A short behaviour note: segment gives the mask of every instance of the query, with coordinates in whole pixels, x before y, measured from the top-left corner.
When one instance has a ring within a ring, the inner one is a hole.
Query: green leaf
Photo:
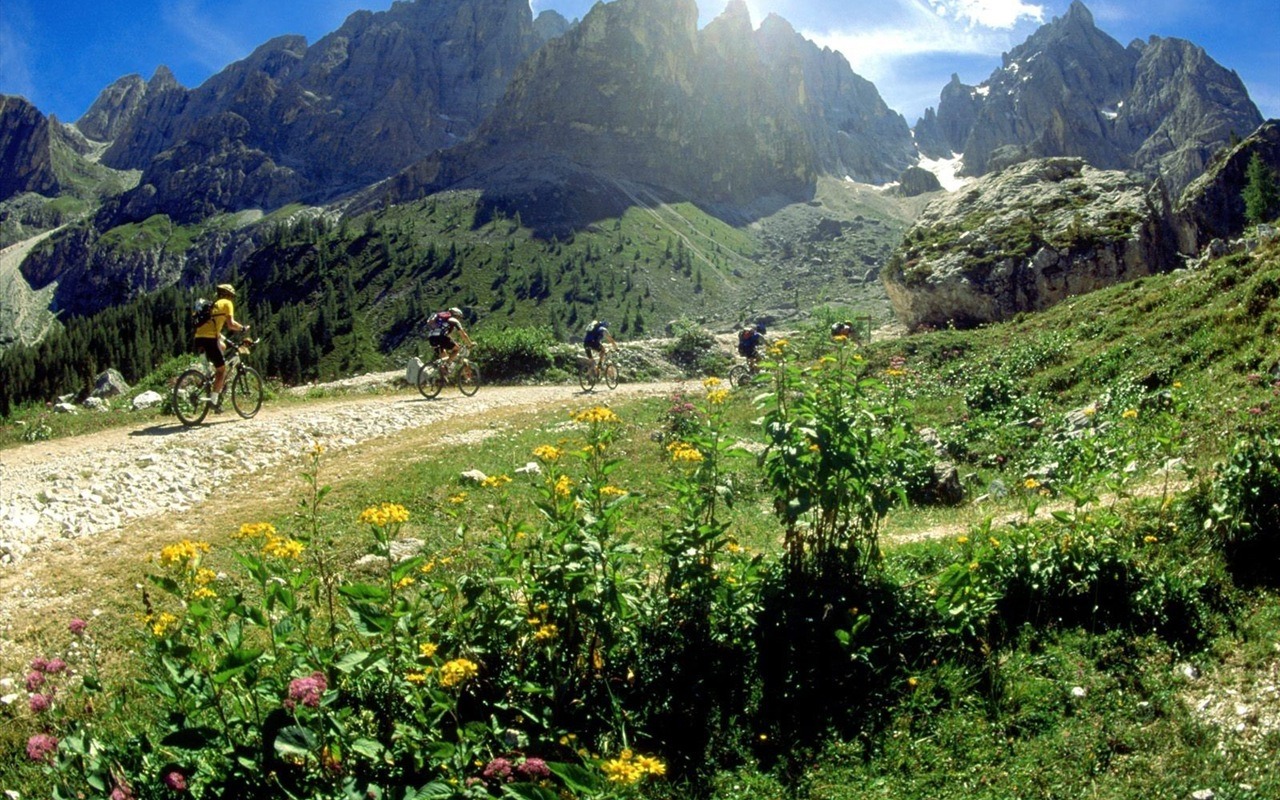
[[[552,790],[530,783],[507,784],[502,787],[504,798],[517,798],[521,800],[559,800],[559,795]]]
[[[455,796],[454,788],[443,782],[432,782],[416,789],[407,791],[405,795],[405,800],[442,800],[446,798],[451,798]]]
[[[281,729],[274,742],[274,748],[277,753],[283,756],[297,756],[306,757],[314,751],[317,745],[316,735],[310,730],[301,726],[293,725]]]
[[[212,679],[215,684],[221,685],[226,683],[238,675],[262,656],[264,651],[260,649],[238,649],[229,652],[219,666]]]
[[[358,738],[350,746],[350,750],[371,760],[376,761],[381,759],[385,750],[384,746],[378,741],[365,738]]]
[[[598,790],[597,775],[581,765],[558,762],[548,762],[547,766],[553,774],[559,778],[571,792],[589,794]]]
[[[217,730],[209,727],[199,727],[175,731],[169,734],[160,741],[161,746],[192,750],[199,750],[208,747],[215,742],[218,736]]]
[[[359,633],[366,636],[376,636],[385,634],[392,629],[394,621],[391,616],[382,612],[375,607],[364,604],[347,608],[348,612]]]
[[[371,653],[367,651],[354,651],[346,654],[339,659],[334,665],[336,669],[346,674],[350,674],[365,663],[370,658]]]
[[[353,600],[367,602],[385,602],[389,597],[389,591],[384,587],[361,583],[347,584],[339,587],[339,593]]]

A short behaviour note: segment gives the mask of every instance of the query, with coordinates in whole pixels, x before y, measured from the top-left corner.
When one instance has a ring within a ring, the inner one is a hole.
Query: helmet
[[[452,308],[448,309],[450,314],[455,317],[463,317],[463,312],[459,308],[455,307],[450,307]]]
[[[232,297],[236,297],[236,292],[234,287],[230,284],[225,283],[217,285],[216,289],[219,294],[223,294]]]
[[[598,327],[603,328],[607,328],[610,324],[606,321],[602,320],[597,323]]]

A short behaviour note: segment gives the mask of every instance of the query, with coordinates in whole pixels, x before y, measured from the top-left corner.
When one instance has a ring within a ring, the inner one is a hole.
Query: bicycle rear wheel
[[[200,424],[209,412],[208,396],[210,389],[209,378],[201,369],[189,369],[181,374],[174,384],[172,396],[172,409],[184,426],[192,426]]]
[[[617,388],[619,379],[617,366],[611,363],[606,365],[604,372],[604,377],[606,385],[612,390]]]
[[[598,372],[595,368],[593,363],[580,364],[578,377],[580,385],[584,392],[592,391],[598,379]]]
[[[433,363],[422,366],[418,374],[417,387],[422,396],[429,400],[438,396],[443,387],[443,376],[439,366]]]
[[[264,394],[261,376],[252,367],[242,366],[237,372],[231,387],[231,398],[233,407],[242,418],[249,419],[256,415],[261,408]]]
[[[457,385],[462,394],[469,397],[475,395],[481,383],[480,371],[476,365],[467,359],[463,359],[457,368]]]
[[[728,378],[731,385],[736,388],[750,383],[752,377],[749,368],[744,365],[739,364],[729,369]]]

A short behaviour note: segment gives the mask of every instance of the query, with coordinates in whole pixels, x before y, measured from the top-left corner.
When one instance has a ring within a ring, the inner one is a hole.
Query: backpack
[[[759,343],[760,337],[759,331],[754,328],[746,328],[739,331],[738,338],[738,352],[745,354],[754,349]]]
[[[195,302],[191,314],[191,319],[194,326],[198,328],[212,319],[214,304],[206,298],[198,298]]]
[[[584,344],[591,345],[598,345],[603,342],[604,334],[606,330],[605,326],[598,324],[588,329],[584,337]]]
[[[451,327],[452,315],[449,311],[442,311],[434,314],[428,319],[428,338],[435,338],[447,335]]]

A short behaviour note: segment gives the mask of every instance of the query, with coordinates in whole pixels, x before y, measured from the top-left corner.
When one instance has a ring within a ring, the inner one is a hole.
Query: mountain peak
[[[1064,21],[1069,21],[1086,26],[1091,27],[1095,26],[1094,18],[1091,12],[1081,0],[1073,0],[1064,18]]]

